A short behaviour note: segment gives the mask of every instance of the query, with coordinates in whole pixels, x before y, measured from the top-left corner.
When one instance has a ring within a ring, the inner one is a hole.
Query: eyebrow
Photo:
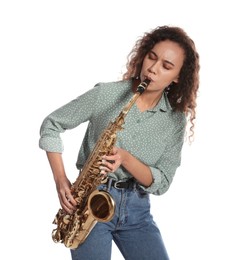
[[[163,61],[173,66],[174,66],[176,65],[171,62],[167,60],[165,60]],[[149,52],[153,53],[157,58],[159,56],[152,50]]]

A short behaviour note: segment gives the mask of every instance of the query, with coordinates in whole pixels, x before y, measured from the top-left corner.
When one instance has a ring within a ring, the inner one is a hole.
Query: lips
[[[144,79],[149,79],[150,81],[154,81],[153,80],[149,75],[144,77],[146,78]]]

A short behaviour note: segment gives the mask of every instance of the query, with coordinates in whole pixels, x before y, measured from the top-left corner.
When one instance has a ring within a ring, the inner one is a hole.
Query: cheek
[[[143,60],[142,67],[142,69],[146,70],[151,67],[154,63],[153,61],[146,58]]]
[[[142,64],[141,71],[145,70],[146,66],[146,64],[145,59]]]
[[[167,76],[169,75],[162,75],[161,73],[161,75],[156,82],[155,82],[157,86],[161,89],[165,89],[166,88],[171,84],[173,80],[172,77]]]

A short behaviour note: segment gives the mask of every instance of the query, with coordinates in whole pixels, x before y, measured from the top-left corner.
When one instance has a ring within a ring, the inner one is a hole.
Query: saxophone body
[[[69,248],[74,249],[84,242],[97,222],[108,222],[113,218],[115,211],[115,203],[110,194],[106,191],[96,189],[99,185],[107,181],[107,177],[105,177],[100,174],[99,163],[102,159],[102,155],[110,155],[117,139],[117,132],[123,129],[124,119],[130,109],[137,99],[144,91],[151,81],[147,79],[145,81],[141,82],[137,88],[136,92],[117,117],[114,122],[110,122],[107,128],[103,131],[94,148],[87,160],[78,177],[71,187],[71,192],[77,203],[76,210],[71,215],[60,208],[54,219],[53,224],[58,225],[52,232],[52,238],[54,242],[59,242],[64,243],[65,246]]]

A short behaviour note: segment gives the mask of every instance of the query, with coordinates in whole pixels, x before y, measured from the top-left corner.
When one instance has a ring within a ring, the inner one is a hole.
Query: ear
[[[179,78],[177,76],[177,78],[172,81],[172,82],[177,84],[179,82]]]

